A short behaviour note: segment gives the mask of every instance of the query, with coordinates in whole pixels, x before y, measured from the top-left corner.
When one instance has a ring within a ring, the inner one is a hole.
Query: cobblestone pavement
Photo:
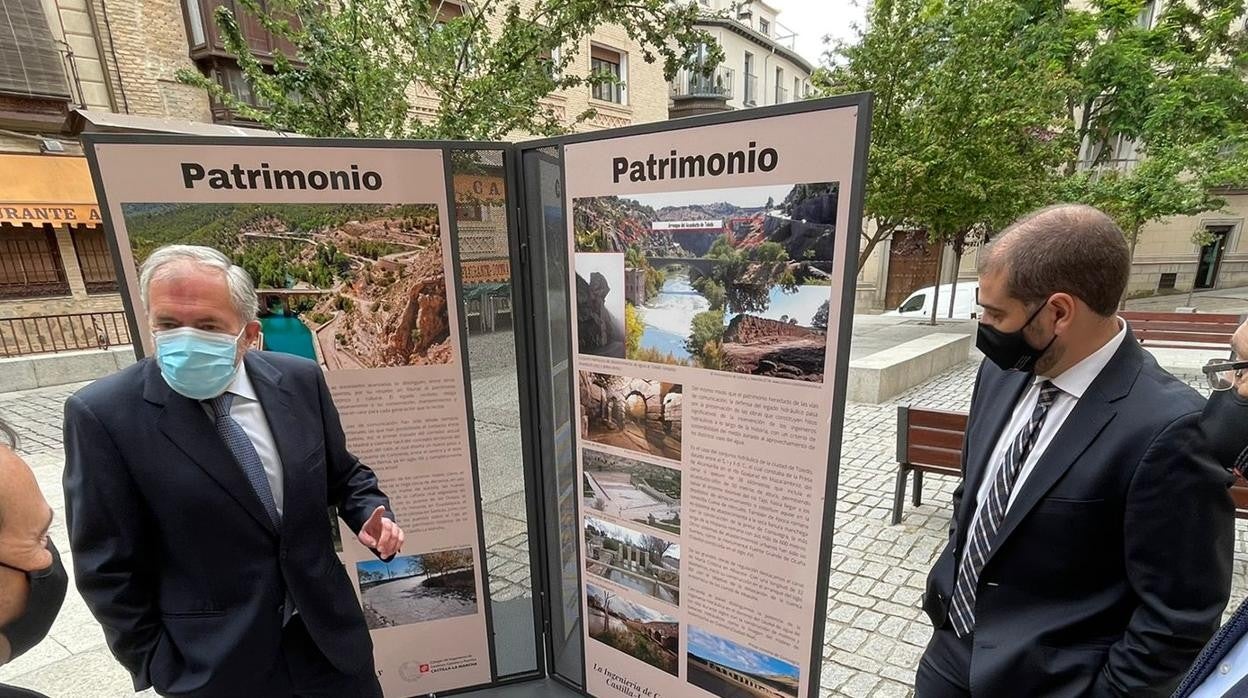
[[[975,366],[969,363],[936,378],[884,405],[849,404],[846,413],[821,682],[824,696],[910,696],[914,670],[931,630],[918,605],[927,571],[945,541],[954,479],[928,476],[922,506],[907,505],[901,525],[889,526],[896,464],[894,450],[897,405],[910,404],[949,409],[968,408]],[[0,671],[0,681],[33,688],[55,698],[133,696],[127,676],[105,648],[102,633],[71,586],[69,598],[47,641]],[[60,436],[62,403],[81,384],[0,395],[0,412],[15,423],[22,441],[22,450],[58,516],[51,535],[59,543],[66,541],[60,479],[63,466]],[[486,514],[487,559],[492,570],[491,595],[497,602],[529,595],[527,538],[523,530],[523,499],[515,473],[508,471],[481,475]],[[1238,522],[1233,600],[1248,593],[1248,528]],[[484,414],[486,427],[510,431],[510,414]],[[488,447],[506,448],[505,441]]]

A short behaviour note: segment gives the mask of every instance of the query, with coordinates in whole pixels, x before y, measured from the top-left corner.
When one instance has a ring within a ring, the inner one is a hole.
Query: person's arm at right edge
[[[1207,454],[1197,420],[1198,412],[1177,419],[1155,438],[1137,468],[1128,489],[1124,521],[1124,559],[1128,580],[1139,602],[1122,639],[1110,648],[1107,661],[1091,692],[1092,696],[1169,697],[1190,665],[1219,626],[1230,592],[1234,530],[1234,506],[1228,490],[1232,477]]]
[[[64,476],[65,506],[76,584],[91,612],[103,627],[107,642],[116,659],[131,673],[136,691],[151,686],[148,667],[162,629],[158,612],[148,516],[136,495],[138,489],[123,461],[112,438],[89,407],[75,395],[65,404],[64,441],[66,460]]]

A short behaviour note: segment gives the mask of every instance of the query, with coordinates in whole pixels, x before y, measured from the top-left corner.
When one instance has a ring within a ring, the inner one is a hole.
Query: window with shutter
[[[0,5],[0,93],[24,97],[50,99],[68,103],[70,95],[62,54],[51,32],[41,0],[4,0]]]
[[[118,286],[115,269],[103,228],[76,227],[72,231],[72,239],[82,275],[88,293],[100,293],[117,292]]]
[[[0,224],[0,298],[15,298],[69,295],[69,289],[54,232],[48,227],[32,228]]]

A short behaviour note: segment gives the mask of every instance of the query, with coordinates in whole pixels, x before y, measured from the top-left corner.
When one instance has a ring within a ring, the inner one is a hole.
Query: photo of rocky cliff
[[[817,183],[584,198],[572,202],[576,257],[615,255],[623,258],[623,356],[627,359],[821,383],[825,364],[829,322],[839,183]],[[582,279],[578,269],[578,328],[586,322],[593,331],[603,313],[596,298],[607,293],[605,284],[595,289],[590,278]],[[582,336],[582,353],[599,353],[587,349]]]
[[[452,363],[453,356],[438,210],[436,204],[368,205],[334,204],[123,204],[123,212],[137,266],[157,247],[173,243],[208,245],[221,251],[249,273],[258,293],[262,349],[291,353],[317,361],[326,370],[355,369]]]
[[[625,359],[625,336],[624,255],[609,253],[576,253],[575,258],[576,312],[578,336],[578,351],[583,354]]]

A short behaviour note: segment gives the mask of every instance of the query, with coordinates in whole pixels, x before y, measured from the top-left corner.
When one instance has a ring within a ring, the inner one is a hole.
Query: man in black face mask
[[[43,496],[29,467],[15,452],[16,435],[4,422],[0,420],[0,666],[30,650],[47,635],[65,597],[69,579],[57,552],[47,535],[52,518],[52,511]],[[0,696],[38,696],[33,692],[0,685]]]
[[[1213,391],[1201,417],[1201,427],[1215,456],[1222,465],[1242,477],[1248,477],[1248,321],[1240,326],[1232,339],[1232,353],[1229,359],[1211,361],[1204,370]],[[1176,698],[1214,698],[1218,696],[1248,696],[1248,600],[1245,600],[1202,651],[1175,694]]]
[[[979,348],[985,353],[972,400],[963,459],[963,482],[955,492],[949,541],[929,575],[923,606],[935,628],[916,675],[916,696],[1168,696],[1217,626],[1229,594],[1234,510],[1227,490],[1230,478],[1210,454],[1198,422],[1204,401],[1199,394],[1160,368],[1115,313],[1131,268],[1122,230],[1106,215],[1091,207],[1064,205],[1032,213],[1003,232],[981,256]]]

